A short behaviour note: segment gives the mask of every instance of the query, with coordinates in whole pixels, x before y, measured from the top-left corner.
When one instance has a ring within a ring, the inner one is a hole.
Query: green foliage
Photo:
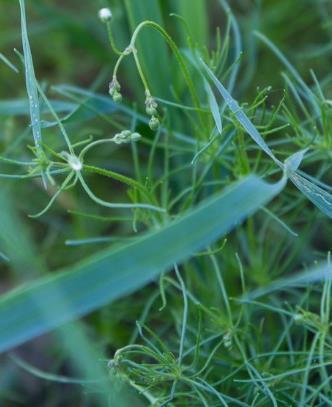
[[[0,367],[0,404],[147,406],[330,406],[331,402],[331,292],[332,180],[331,175],[332,115],[329,67],[332,7],[325,1],[280,0],[272,2],[140,0],[85,2],[71,0],[61,5],[54,1],[4,2],[8,12],[0,14],[0,182],[0,349],[4,363]]]
[[[222,195],[203,202],[199,208],[156,232],[140,238],[134,243],[114,251],[107,249],[88,259],[74,268],[37,281],[31,286],[25,286],[23,291],[18,291],[16,295],[11,293],[0,300],[0,351],[8,349],[39,334],[44,333],[60,324],[86,314],[137,289],[154,280],[160,273],[169,269],[174,264],[183,261],[198,250],[205,247],[227,233],[234,225],[259,208],[280,191],[284,183],[273,185],[266,184],[252,176],[225,191]],[[40,306],[47,300],[46,316],[40,313]],[[159,251],[159,247],[164,247],[163,252]],[[134,264],[130,259],[136,259]]]

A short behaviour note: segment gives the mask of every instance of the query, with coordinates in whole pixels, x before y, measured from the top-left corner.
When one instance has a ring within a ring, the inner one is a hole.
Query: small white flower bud
[[[98,15],[100,20],[104,23],[105,23],[109,22],[112,18],[112,13],[110,9],[108,8],[103,8],[99,10]]]

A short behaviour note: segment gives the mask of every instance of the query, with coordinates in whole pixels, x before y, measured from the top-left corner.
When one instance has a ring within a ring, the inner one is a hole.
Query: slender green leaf
[[[297,172],[294,172],[289,175],[290,179],[307,198],[326,215],[332,219],[332,194],[331,194],[306,178],[302,176]]]
[[[42,149],[41,145],[42,137],[41,133],[40,114],[39,101],[35,74],[30,46],[28,36],[26,18],[25,8],[25,4],[24,0],[19,0],[21,13],[21,19],[22,41],[24,56],[25,71],[27,94],[28,94],[31,120],[31,124],[35,145],[40,153]]]
[[[0,115],[24,116],[30,114],[29,109],[29,101],[22,99],[17,99],[15,100],[4,100],[0,101]],[[78,104],[73,103],[54,100],[50,101],[50,102],[54,110],[59,113],[68,112],[78,108]],[[49,112],[46,106],[42,104],[41,108],[41,112],[45,113]]]
[[[209,107],[219,134],[222,134],[222,118],[219,109],[219,107],[214,94],[209,84],[206,80],[204,80],[204,84],[208,97]]]
[[[217,78],[209,67],[201,59],[201,63],[206,72],[217,88],[229,108],[234,114],[237,120],[248,133],[251,137],[270,158],[276,163],[280,166],[283,167],[282,163],[277,159],[256,128],[245,113],[241,108],[237,102]]]
[[[297,273],[293,276],[284,278],[273,282],[265,287],[259,288],[243,296],[244,300],[250,299],[251,300],[256,299],[263,296],[271,293],[275,291],[279,291],[294,287],[307,286],[314,283],[323,282],[326,280],[332,280],[332,265],[328,263],[323,263],[318,266],[312,268],[304,272]]]
[[[227,1],[225,0],[219,0],[219,3],[230,19],[233,34],[234,44],[234,57],[233,55],[234,64],[230,76],[227,86],[228,92],[232,93],[234,89],[236,83],[239,70],[239,65],[238,61],[243,51],[242,48],[242,42],[240,30],[239,25]]]
[[[0,54],[0,60],[1,60],[10,68],[16,73],[20,73],[19,72],[15,65],[13,65],[1,52]]]

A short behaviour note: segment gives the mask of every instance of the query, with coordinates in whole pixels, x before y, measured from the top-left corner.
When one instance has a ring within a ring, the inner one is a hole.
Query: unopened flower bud
[[[108,8],[103,8],[99,10],[98,15],[100,20],[104,23],[105,23],[109,22],[112,18],[112,13],[110,9]]]
[[[142,137],[139,133],[135,132],[131,134],[131,141],[135,142],[141,139],[141,137]]]
[[[125,130],[121,132],[116,134],[113,139],[113,141],[117,144],[127,143],[130,139],[131,133],[131,131],[127,130]]]
[[[228,332],[223,336],[222,341],[223,339],[223,343],[225,347],[225,348],[230,349],[232,346],[232,336],[230,332]]]
[[[121,87],[119,83],[116,78],[117,77],[113,77],[112,81],[109,84],[109,93],[112,97],[115,92],[119,92],[121,88]]]
[[[151,130],[155,131],[159,128],[160,122],[158,118],[154,116],[152,116],[149,122],[149,126]]]
[[[157,110],[156,109],[151,107],[147,107],[146,109],[146,113],[150,116],[156,115],[157,114]]]
[[[120,103],[122,101],[122,97],[121,93],[120,93],[117,91],[113,93],[112,97],[114,102],[116,103]]]
[[[113,141],[117,144],[121,144],[128,143],[132,141],[134,142],[139,140],[141,137],[141,135],[139,133],[135,132],[133,133],[129,130],[125,130],[121,132],[116,134],[113,138]]]
[[[153,116],[157,115],[157,109],[158,105],[154,98],[150,95],[147,95],[145,102],[146,108],[146,113],[151,116]]]

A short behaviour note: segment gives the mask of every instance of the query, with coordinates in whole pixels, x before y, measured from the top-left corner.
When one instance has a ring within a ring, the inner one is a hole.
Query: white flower
[[[72,170],[73,170],[76,172],[77,172],[81,171],[83,167],[83,163],[81,162],[79,158],[74,155],[67,153],[69,152],[63,151],[61,154],[68,163]]]
[[[103,8],[99,10],[98,15],[100,19],[104,24],[112,19],[112,13],[110,9],[108,8]]]
[[[82,162],[80,161],[78,157],[72,156],[70,160],[68,162],[72,169],[77,172],[82,170],[83,166]]]

